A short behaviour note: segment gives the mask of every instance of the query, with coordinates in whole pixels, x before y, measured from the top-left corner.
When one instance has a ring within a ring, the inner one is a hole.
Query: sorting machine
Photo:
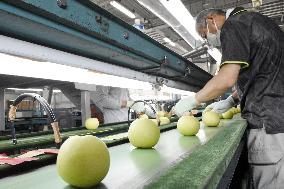
[[[48,1],[38,0],[1,0],[0,5],[0,52],[35,60],[46,61],[91,70],[151,83],[155,86],[167,85],[171,87],[195,92],[202,88],[212,76],[181,56],[165,47],[135,28],[129,25],[87,0],[52,0]],[[157,145],[152,149],[136,149],[128,143],[127,134],[128,126],[127,122],[102,125],[94,131],[87,130],[83,127],[61,129],[59,124],[53,130],[26,134],[13,133],[13,136],[0,136],[0,153],[4,153],[11,157],[16,156],[25,150],[31,150],[45,148],[56,148],[70,136],[91,134],[99,137],[106,143],[109,148],[111,163],[109,172],[103,181],[96,188],[224,188],[238,184],[238,177],[245,162],[244,136],[247,122],[237,115],[231,120],[222,120],[218,127],[207,127],[202,125],[197,136],[186,137],[179,134],[176,128],[177,117],[172,119],[170,124],[160,126],[161,136]],[[16,165],[0,165],[0,188],[59,188],[72,188],[58,177],[55,166],[56,154],[44,154],[38,156],[38,160],[23,163]],[[18,87],[56,85],[59,81],[0,74],[1,97],[4,95],[4,87]],[[89,96],[88,91],[84,90],[81,94],[82,104],[82,121],[90,116],[88,100]],[[4,128],[3,99],[1,98],[0,123],[0,129]],[[56,118],[52,118],[52,123],[56,122]],[[47,109],[48,105],[44,103]]]

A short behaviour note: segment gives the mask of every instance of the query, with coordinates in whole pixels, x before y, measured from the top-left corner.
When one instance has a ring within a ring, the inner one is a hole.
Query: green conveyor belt
[[[18,151],[22,149],[31,148],[38,148],[48,146],[54,146],[54,139],[53,132],[51,131],[46,131],[48,132],[33,133],[29,135],[27,134],[19,135],[17,140],[18,142],[16,145],[12,144],[11,135],[10,138],[4,137],[0,141],[0,153],[13,153]],[[128,130],[128,126],[127,122],[123,122],[119,123],[116,123],[103,125],[101,126],[97,129],[93,131],[88,130],[82,127],[76,128],[62,129],[61,134],[63,141],[67,139],[69,136],[78,135],[84,135],[89,134],[97,136],[111,135],[116,133],[123,132]],[[177,121],[177,118],[173,117],[170,121]]]
[[[38,132],[24,133],[16,134],[16,137],[17,139],[22,138],[32,137],[45,135],[52,134],[53,134],[53,131],[51,130],[47,131],[42,131]],[[83,126],[79,127],[63,128],[60,128],[60,132],[62,133],[74,131],[76,132],[80,130],[85,130],[87,129]],[[125,122],[112,123],[104,124],[100,125],[99,128],[108,127],[112,127],[116,125],[123,125],[127,124],[127,121]],[[12,137],[11,135],[7,135],[5,136],[0,136],[0,141],[6,140],[10,140]],[[172,117],[171,120],[171,122],[174,122],[178,120],[178,118],[176,117]]]
[[[135,149],[128,143],[109,148],[111,159],[111,166],[108,174],[101,184],[94,188],[164,188],[201,188],[205,186],[211,186],[208,188],[214,188],[219,181],[232,157],[245,130],[246,126],[246,122],[238,116],[232,120],[222,120],[222,126],[216,128],[202,127],[197,136],[187,137],[180,135],[176,129],[162,133],[159,141],[154,149]],[[31,189],[35,188],[48,189],[52,188],[61,189],[69,189],[73,188],[64,182],[57,174],[55,165],[50,165],[22,174],[4,178],[0,180],[0,188],[11,188],[16,189],[20,188]]]
[[[28,170],[40,167],[54,163],[56,159],[56,155],[52,154],[44,154],[36,157],[40,159],[36,161],[26,162],[26,163],[13,166],[9,165],[0,165],[0,178],[1,178],[14,174],[18,174],[27,170]],[[127,135],[127,132],[121,132],[123,133],[107,135],[101,138],[106,144],[109,147],[122,144],[129,142]],[[169,124],[160,126],[161,133],[162,132],[163,132],[176,128],[176,123],[171,123]]]
[[[31,137],[45,135],[49,134],[53,134],[53,130],[51,129],[47,131],[32,132],[30,133],[16,133],[16,136],[18,139],[21,138]],[[79,127],[61,128],[60,127],[60,132],[63,133],[73,131],[85,130],[87,129],[83,126],[81,126]],[[128,122],[126,121],[124,122],[112,123],[104,124],[100,125],[99,128],[106,127],[110,127],[110,126],[126,124]],[[4,136],[0,136],[0,141],[4,140],[8,140],[11,139],[12,136],[11,135],[8,135]]]
[[[34,148],[43,146],[52,145],[54,146],[54,135],[52,134],[46,134],[48,135],[44,135],[29,137],[20,138],[19,137],[17,145],[12,144],[12,143],[11,139],[8,140],[4,140],[0,141],[0,151],[1,153],[8,152],[16,151],[16,150],[28,148]],[[75,135],[84,135],[88,134],[93,135],[104,135],[112,133],[126,131],[128,127],[128,125],[124,123],[122,124],[118,124],[114,126],[105,127],[99,128],[93,131],[85,129],[75,130],[70,131],[61,133],[61,136],[64,142],[68,137]]]
[[[159,189],[170,188],[174,189],[179,188],[185,188],[200,189],[204,188],[208,189],[212,188],[216,188],[220,180],[231,160],[234,154],[245,131],[246,127],[246,121],[238,119],[238,120],[226,121],[230,126],[226,128],[215,137],[214,140],[210,140],[207,144],[197,149],[187,157],[183,159],[180,163],[170,169],[165,173],[160,176],[145,188],[150,189]]]

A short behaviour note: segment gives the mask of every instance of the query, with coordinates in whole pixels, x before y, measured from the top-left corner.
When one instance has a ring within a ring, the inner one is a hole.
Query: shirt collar
[[[227,10],[226,13],[226,21],[228,18],[235,8],[231,8]]]

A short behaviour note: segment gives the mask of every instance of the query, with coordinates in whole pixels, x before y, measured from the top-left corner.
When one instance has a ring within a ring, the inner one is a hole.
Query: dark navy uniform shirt
[[[275,22],[260,13],[244,11],[233,11],[229,17],[225,22],[221,30],[222,58],[222,65],[230,63],[240,64],[241,68],[237,83],[237,88],[241,101],[242,117],[248,121],[249,128],[252,129],[265,127],[267,133],[269,134],[284,133],[284,33]]]

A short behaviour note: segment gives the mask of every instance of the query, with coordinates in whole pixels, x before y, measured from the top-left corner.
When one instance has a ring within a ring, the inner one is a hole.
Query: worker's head
[[[220,31],[226,19],[226,12],[221,9],[207,9],[202,11],[197,15],[196,22],[196,29],[199,34],[202,38],[207,39],[207,40],[209,44],[217,47],[221,45],[220,42]]]

